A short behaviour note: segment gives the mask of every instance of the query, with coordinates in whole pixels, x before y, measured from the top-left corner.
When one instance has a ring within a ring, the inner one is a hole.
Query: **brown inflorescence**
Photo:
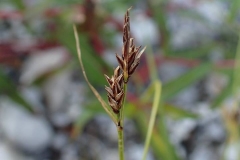
[[[134,41],[133,38],[130,37],[130,27],[129,16],[129,12],[131,8],[129,8],[126,13],[125,16],[124,20],[123,33],[123,44],[122,53],[122,57],[120,57],[117,53],[116,55],[119,65],[123,71],[124,83],[127,83],[130,76],[132,75],[139,64],[140,60],[140,58],[146,47],[145,47],[140,51],[141,46],[137,47],[134,45]]]
[[[146,47],[145,47],[140,51],[141,46],[137,47],[134,44],[133,38],[130,37],[130,27],[129,16],[129,12],[131,8],[129,8],[126,13],[125,16],[123,30],[123,43],[122,54],[121,58],[117,53],[116,56],[117,60],[119,64],[119,66],[115,69],[114,74],[110,79],[106,74],[105,77],[109,85],[109,87],[106,86],[105,88],[108,93],[108,101],[114,113],[118,114],[119,113],[122,106],[123,100],[123,98],[125,95],[123,88],[124,82],[125,84],[128,82],[129,78],[134,72],[139,64],[140,60],[140,58]]]
[[[106,74],[105,77],[109,85],[109,87],[105,86],[105,88],[108,93],[108,100],[109,104],[111,107],[114,113],[118,114],[122,104],[124,94],[123,87],[123,74],[122,74],[119,66],[114,70],[114,74],[110,79]]]

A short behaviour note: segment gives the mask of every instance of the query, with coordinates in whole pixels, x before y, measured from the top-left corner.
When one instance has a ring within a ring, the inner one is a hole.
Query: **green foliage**
[[[163,90],[162,99],[165,100],[172,98],[174,96],[182,90],[192,84],[205,76],[210,72],[213,65],[210,63],[204,63],[194,68],[189,70],[188,72],[173,80],[163,85]]]
[[[169,138],[169,133],[165,122],[166,118],[171,118],[177,120],[187,118],[198,119],[198,115],[173,104],[171,104],[171,100],[178,94],[185,89],[203,79],[214,72],[218,72],[222,73],[228,77],[229,81],[225,88],[210,102],[212,109],[217,109],[221,110],[222,105],[225,99],[236,94],[239,87],[240,77],[240,59],[239,36],[238,34],[240,26],[236,20],[239,15],[240,0],[234,0],[230,2],[230,11],[227,18],[214,31],[213,37],[206,37],[206,39],[200,39],[200,43],[193,46],[188,46],[180,49],[174,48],[171,44],[171,39],[174,35],[168,25],[168,19],[169,14],[176,14],[182,17],[202,23],[208,29],[212,27],[205,18],[193,10],[187,9],[169,10],[169,1],[165,0],[159,1],[153,0],[147,2],[146,6],[149,13],[145,13],[156,23],[161,36],[161,43],[152,51],[151,44],[147,44],[147,50],[145,53],[150,82],[137,84],[142,88],[138,89],[145,92],[141,93],[134,93],[137,97],[135,102],[131,101],[126,103],[124,112],[127,117],[135,120],[142,137],[146,135],[148,130],[150,117],[157,118],[153,128],[150,146],[158,159],[169,160],[180,160],[177,153]],[[41,38],[45,38],[46,41],[51,40],[55,41],[65,47],[69,52],[74,64],[74,67],[79,68],[77,54],[72,26],[71,13],[75,5],[84,5],[85,1],[81,0],[63,0],[41,1],[30,7],[25,6],[24,0],[5,0],[4,3],[10,3],[23,14],[23,25],[32,37],[38,39],[40,35],[35,35],[34,20],[39,21],[36,17],[44,19],[42,23],[50,24],[56,27],[52,30],[45,29]],[[106,96],[105,92],[101,92],[106,84],[103,74],[107,74],[112,73],[112,69],[97,52],[91,42],[91,32],[85,31],[83,21],[78,25],[82,54],[82,59],[85,70],[90,82],[97,88],[104,101],[106,101]],[[162,87],[162,92],[158,99],[161,102],[157,105],[158,109],[156,115],[152,116],[149,115],[156,89],[154,85],[157,80],[159,83],[158,67],[155,63],[155,57],[163,57],[163,61],[168,61],[168,57],[177,60],[186,60],[195,66],[190,68],[182,75],[166,83]],[[138,5],[138,0],[123,0],[119,1],[107,0],[95,5],[96,17],[102,20],[98,27],[96,33],[99,39],[113,48],[114,45],[113,37],[121,32],[117,29],[109,30],[104,30],[104,24],[114,11],[118,13],[123,12],[130,6]],[[0,68],[0,94],[7,96],[31,112],[34,112],[33,108],[22,96],[19,87],[25,87],[20,84],[15,84],[9,75],[5,74],[3,68]],[[73,131],[75,136],[81,134],[83,128],[92,118],[98,114],[106,114],[98,101],[93,96],[89,96],[83,108],[83,113],[74,124]],[[232,61],[236,63],[229,66],[219,66],[216,62],[211,60],[211,56],[215,49],[219,49],[222,55],[218,61]],[[60,7],[62,12],[53,17],[45,17],[45,12],[53,7]],[[55,74],[55,71],[41,77],[37,80],[43,82]],[[35,85],[41,88],[43,83],[35,83],[29,85]],[[238,129],[240,127],[234,124],[233,126]],[[84,17],[91,20],[94,17]],[[61,73],[61,67],[56,70]],[[78,75],[83,75],[80,71]],[[135,81],[130,81],[134,85]],[[147,88],[147,84],[150,84]]]
[[[19,104],[27,110],[31,112],[33,112],[33,108],[32,107],[21,95],[17,88],[17,87],[7,75],[0,69],[0,94],[4,94],[8,96],[14,101]]]
[[[107,66],[103,60],[98,56],[95,56],[96,54],[93,50],[89,43],[89,39],[87,35],[83,33],[82,32],[80,39],[81,46],[83,46],[81,49],[84,54],[82,55],[83,63],[86,69],[86,74],[88,75],[90,82],[91,82],[96,85],[101,86],[102,86],[107,83],[106,82],[102,72],[103,68],[103,66]],[[69,26],[65,28],[60,28],[57,35],[58,40],[65,46],[67,47],[70,52],[74,57],[75,60],[78,61],[77,55],[74,38],[73,32],[70,32],[69,27],[71,26]]]
[[[208,44],[204,44],[201,46],[193,47],[186,49],[174,51],[170,51],[169,57],[170,56],[176,58],[181,58],[183,57],[189,59],[195,59],[206,58],[207,56],[213,48],[214,46],[215,48],[215,44],[211,44],[207,43]]]

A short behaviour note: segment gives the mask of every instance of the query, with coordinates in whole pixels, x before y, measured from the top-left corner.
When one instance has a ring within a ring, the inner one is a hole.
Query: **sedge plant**
[[[141,55],[143,54],[146,48],[141,49],[142,46],[136,47],[134,43],[134,39],[130,35],[130,23],[129,12],[131,8],[129,8],[126,13],[124,18],[123,31],[123,43],[122,52],[121,56],[116,53],[116,58],[118,62],[118,66],[114,70],[113,76],[104,75],[108,84],[105,88],[107,92],[108,101],[108,105],[103,99],[97,91],[91,84],[88,79],[82,62],[80,46],[78,35],[75,25],[73,28],[76,41],[76,46],[78,54],[79,61],[83,72],[84,77],[90,88],[93,92],[101,104],[104,109],[113,121],[115,123],[118,133],[118,141],[119,159],[124,160],[124,136],[123,132],[124,126],[124,105],[126,97],[127,91],[127,87],[129,80],[131,76],[135,71],[140,62]],[[161,91],[159,83],[152,83],[157,89],[155,93],[153,107],[150,118],[145,145],[143,157],[143,160],[147,158],[146,157],[151,137],[151,134],[153,130],[153,125],[155,121],[157,110],[159,103]]]

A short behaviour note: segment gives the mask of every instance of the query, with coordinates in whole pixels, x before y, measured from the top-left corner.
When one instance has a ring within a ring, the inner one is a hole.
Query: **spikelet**
[[[145,47],[140,51],[141,46],[137,47],[134,44],[133,38],[130,37],[130,27],[129,16],[129,12],[131,8],[129,8],[126,13],[125,15],[123,29],[123,41],[122,54],[121,58],[117,53],[116,56],[117,60],[119,64],[119,66],[114,70],[114,74],[110,79],[106,74],[105,77],[109,85],[109,87],[105,86],[105,88],[107,92],[109,105],[110,105],[114,113],[118,114],[120,112],[125,94],[123,88],[124,82],[125,84],[128,82],[129,78],[134,72],[139,64],[141,55],[142,55],[146,47]]]
[[[141,46],[137,47],[134,44],[134,39],[130,37],[130,27],[129,16],[129,12],[131,8],[129,8],[126,13],[125,16],[124,20],[123,33],[123,41],[122,54],[121,58],[117,53],[116,56],[117,60],[123,72],[124,83],[127,83],[129,78],[134,72],[139,64],[140,60],[140,58],[146,47],[145,47],[141,50],[140,51]]]
[[[118,114],[120,109],[121,109],[123,97],[124,94],[123,89],[123,74],[122,74],[119,66],[114,70],[114,74],[110,79],[106,74],[105,77],[109,85],[109,87],[105,86],[105,88],[108,94],[108,100],[109,104],[111,107],[114,113]]]

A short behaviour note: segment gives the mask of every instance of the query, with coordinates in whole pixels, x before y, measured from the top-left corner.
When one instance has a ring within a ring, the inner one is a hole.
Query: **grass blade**
[[[198,118],[198,115],[190,112],[181,108],[179,108],[179,107],[168,104],[164,104],[163,108],[164,112],[166,115],[171,117],[175,119],[188,118]]]
[[[31,105],[26,101],[25,100],[18,91],[17,89],[17,85],[16,87],[8,76],[3,73],[4,72],[0,70],[0,93],[2,92],[7,95],[14,101],[22,106],[27,110],[31,112],[33,112],[34,111]]]
[[[100,56],[96,56],[96,55],[92,47],[89,43],[89,36],[86,34],[81,34],[79,41],[81,44],[81,51],[84,53],[88,53],[81,55],[81,57],[82,61],[85,68],[86,74],[90,82],[98,87],[99,86],[103,86],[106,82],[104,77],[102,73],[103,69],[107,69],[107,71],[112,71],[108,65],[104,62]],[[74,58],[78,59],[78,55],[76,51],[75,41],[74,40],[74,35],[72,35],[72,28],[67,25],[58,30],[56,39],[57,38],[64,46],[66,46],[70,52],[74,57]]]
[[[169,140],[165,139],[165,136],[160,132],[158,132],[156,128],[154,128],[152,133],[151,144],[153,151],[156,156],[157,159],[168,160],[177,160],[175,151],[172,148],[169,144]],[[142,134],[142,135],[146,135],[147,130],[148,126],[146,119],[147,119],[146,115],[144,112],[140,111],[138,111],[137,114],[134,115],[134,119],[136,120],[137,125],[139,129]],[[167,129],[164,126],[163,130]]]
[[[208,63],[204,63],[204,64],[198,66],[192,69],[183,75],[179,77],[178,78],[171,81],[164,85],[163,84],[162,93],[162,98],[163,100],[167,100],[173,97],[174,96],[183,89],[201,78],[211,71],[212,64]]]
[[[119,123],[118,122],[115,116],[111,110],[101,96],[97,91],[91,84],[88,79],[84,68],[81,56],[81,52],[79,40],[78,35],[75,24],[73,27],[75,39],[76,41],[76,47],[77,49],[78,57],[82,71],[84,77],[86,81],[90,88],[101,104],[104,109],[109,115],[115,124]]]
[[[161,96],[161,82],[159,81],[155,81],[154,84],[155,90],[153,103],[150,119],[148,126],[147,134],[145,142],[145,145],[144,149],[143,156],[142,160],[145,160],[147,155],[148,149],[149,151],[149,146],[152,135],[154,125],[156,118],[158,108]]]

